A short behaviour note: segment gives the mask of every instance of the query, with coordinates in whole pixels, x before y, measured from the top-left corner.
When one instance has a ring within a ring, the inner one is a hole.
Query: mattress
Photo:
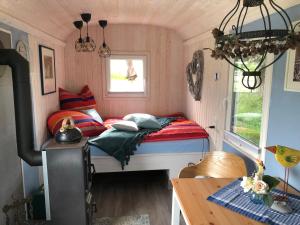
[[[137,151],[135,151],[135,154],[151,154],[184,153],[193,153],[198,152],[200,153],[209,151],[209,142],[207,138],[200,138],[196,139],[179,140],[173,141],[164,141],[148,142],[144,142],[137,146]],[[94,156],[107,156],[109,155],[96,146],[90,145],[91,155]]]
[[[176,116],[177,118],[176,120],[170,123],[170,124],[159,131],[151,133],[151,134],[145,136],[143,142],[152,142],[171,141],[175,141],[193,139],[203,139],[208,138],[208,134],[205,129],[195,122],[191,120],[189,120],[182,116]],[[111,118],[104,121],[104,126],[108,128],[109,129],[113,123],[120,121],[120,118]]]

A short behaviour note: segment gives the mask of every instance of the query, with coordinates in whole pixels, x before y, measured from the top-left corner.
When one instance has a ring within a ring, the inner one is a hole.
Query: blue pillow
[[[153,129],[161,129],[161,125],[160,124],[156,118],[157,117],[151,116],[153,115],[139,113],[135,113],[133,114],[129,114],[124,117],[123,120],[132,121],[136,123],[138,127],[142,128]]]

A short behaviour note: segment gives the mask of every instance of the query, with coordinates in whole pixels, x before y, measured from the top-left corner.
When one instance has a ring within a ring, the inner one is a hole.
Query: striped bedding
[[[168,126],[164,128],[157,132],[152,133],[148,135],[144,138],[143,142],[150,142],[171,141],[181,140],[194,139],[199,139],[208,138],[208,133],[199,125],[196,122],[189,120],[182,116],[178,116],[177,119]],[[122,120],[119,118],[110,118],[106,120],[105,119],[104,124],[107,128],[111,128],[111,125],[116,122]]]
[[[48,117],[47,122],[48,128],[51,134],[54,135],[61,128],[63,119],[69,117],[71,117],[74,121],[76,126],[82,131],[83,135],[83,136],[90,137],[97,136],[101,134],[102,132],[106,130],[105,126],[104,126],[89,115],[86,114],[78,111],[66,110],[62,110],[56,112],[52,114]]]
[[[60,108],[63,110],[81,110],[95,108],[96,106],[96,102],[93,94],[90,90],[88,86],[87,85],[82,88],[82,89],[80,93],[73,93],[68,91],[61,88],[59,88],[59,92]]]

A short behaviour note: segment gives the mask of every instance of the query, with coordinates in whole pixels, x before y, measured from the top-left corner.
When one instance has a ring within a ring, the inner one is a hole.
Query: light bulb
[[[104,42],[99,48],[98,52],[99,56],[104,58],[109,57],[110,57],[111,53],[111,51],[107,44]]]

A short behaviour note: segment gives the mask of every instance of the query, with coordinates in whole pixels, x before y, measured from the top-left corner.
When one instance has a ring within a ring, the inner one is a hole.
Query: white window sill
[[[106,92],[104,96],[104,98],[113,98],[111,99],[116,98],[148,98],[149,96],[147,92]]]
[[[260,156],[260,148],[249,142],[237,135],[231,132],[227,131],[225,131],[224,134],[224,141],[231,146],[253,160],[258,159]]]

